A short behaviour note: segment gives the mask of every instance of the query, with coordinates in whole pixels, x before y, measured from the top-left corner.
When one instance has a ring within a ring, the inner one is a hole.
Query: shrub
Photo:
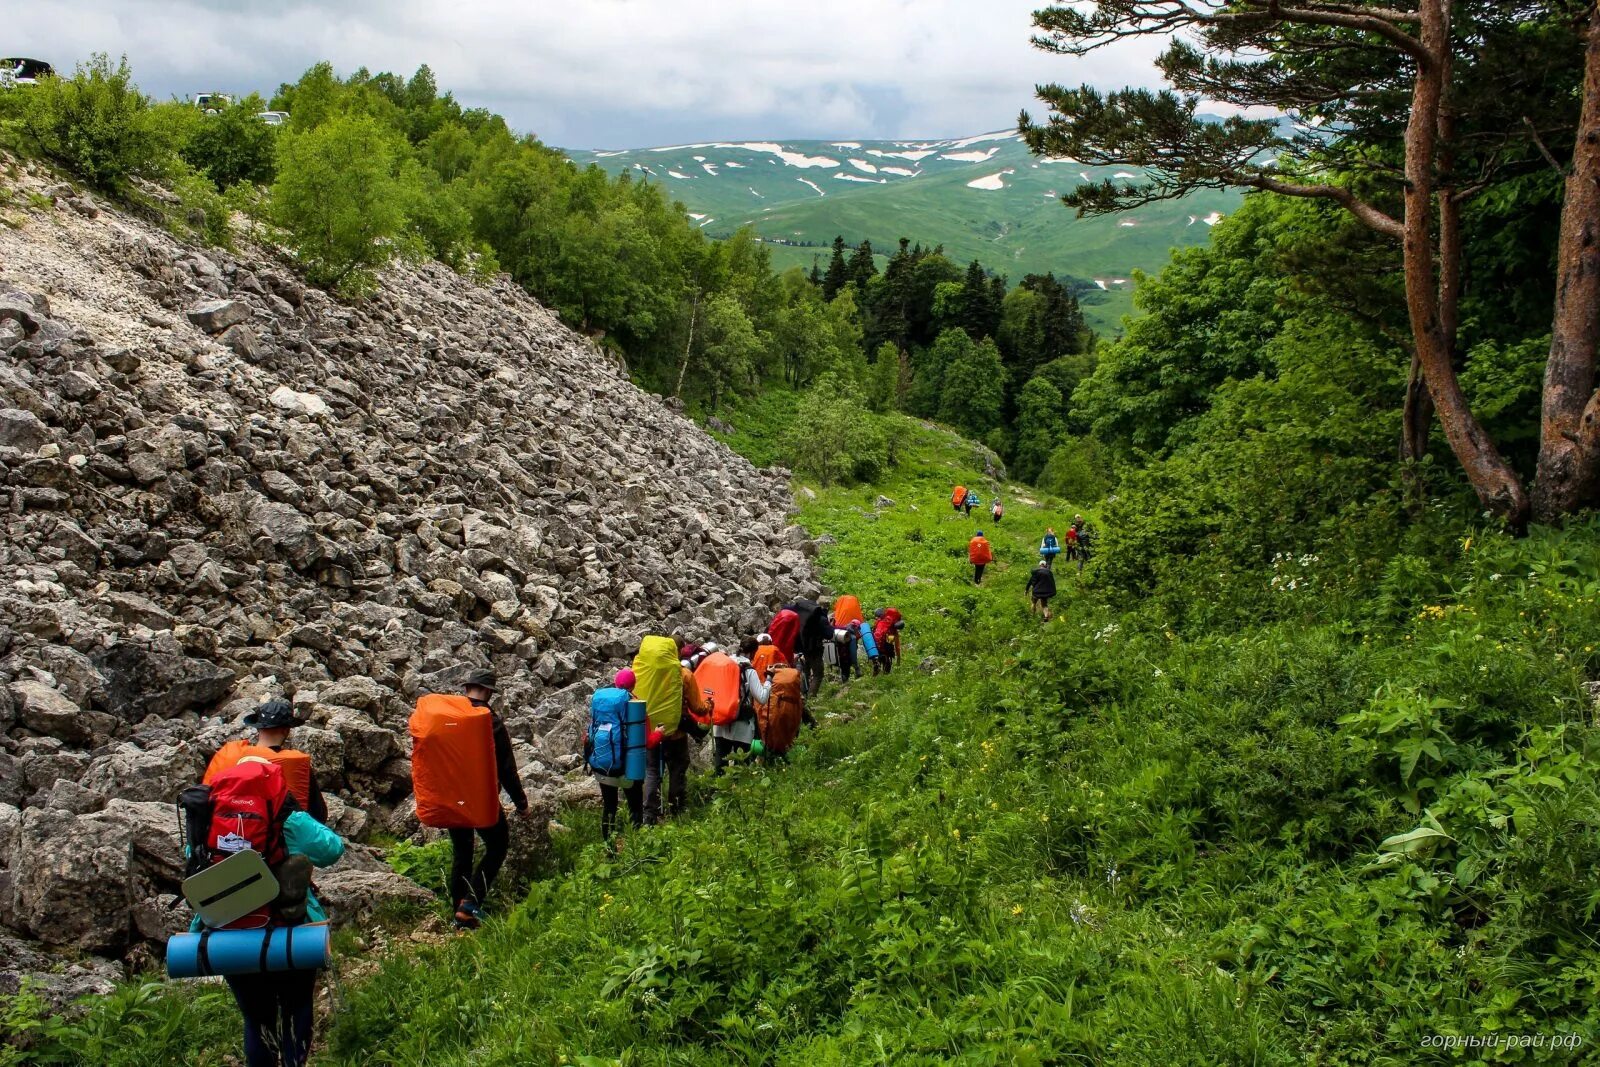
[[[1069,437],[1052,450],[1037,480],[1039,487],[1045,491],[1081,504],[1091,504],[1103,498],[1112,485],[1112,470],[1105,448],[1093,437]]]
[[[124,58],[113,68],[105,53],[98,53],[86,64],[80,64],[71,78],[48,78],[19,96],[17,123],[23,149],[60,164],[91,185],[112,192],[122,192],[131,178],[158,178],[169,170],[174,160],[177,131],[132,84],[130,68]]]
[[[256,117],[266,106],[258,95],[253,94],[214,115],[202,115],[194,108],[183,108],[198,119],[192,126],[181,152],[183,159],[223,190],[241,182],[262,185],[272,182],[275,171],[276,129]]]
[[[272,216],[286,231],[310,282],[354,294],[372,287],[372,272],[386,263],[394,250],[393,241],[404,225],[403,187],[396,176],[396,162],[401,147],[395,135],[364,115],[341,116],[306,132],[287,132],[280,140],[278,174],[272,193]]]

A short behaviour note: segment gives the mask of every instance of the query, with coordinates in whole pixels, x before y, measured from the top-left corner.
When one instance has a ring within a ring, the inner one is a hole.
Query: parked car
[[[0,58],[0,88],[35,85],[40,78],[56,76],[51,64],[42,60],[19,57]]]
[[[268,111],[259,112],[256,117],[269,126],[281,126],[287,123],[290,117],[288,112],[282,111]]]
[[[195,107],[208,114],[216,114],[234,103],[234,98],[230,95],[218,92],[196,93],[192,99]]]

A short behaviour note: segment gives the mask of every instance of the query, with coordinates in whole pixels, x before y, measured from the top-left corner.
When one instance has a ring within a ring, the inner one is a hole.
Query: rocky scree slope
[[[21,177],[54,203],[0,226],[0,962],[0,992],[34,971],[57,997],[99,987],[189,917],[175,895],[180,864],[173,800],[259,699],[286,692],[309,718],[296,743],[313,755],[336,829],[358,843],[376,832],[416,835],[405,721],[418,694],[455,684],[466,665],[492,665],[504,680],[500,701],[543,827],[577,755],[587,692],[651,631],[726,637],[760,628],[779,599],[817,592],[806,534],[788,521],[793,507],[785,471],[757,469],[708,437],[503,277],[483,286],[434,264],[393,268],[372,298],[348,307],[297,281],[289,261],[256,248],[235,255],[184,247],[162,231],[37,175]],[[427,897],[360,846],[318,885],[347,919],[392,896]]]

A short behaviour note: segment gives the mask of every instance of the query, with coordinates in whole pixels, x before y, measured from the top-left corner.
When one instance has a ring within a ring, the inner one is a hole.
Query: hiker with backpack
[[[450,893],[455,906],[454,922],[459,930],[477,929],[486,916],[484,906],[490,890],[509,852],[510,826],[505,812],[499,803],[499,790],[510,798],[519,817],[528,818],[530,809],[504,721],[491,705],[497,691],[497,678],[491,670],[477,669],[468,674],[463,687],[463,694],[473,707],[489,711],[493,742],[491,767],[479,768],[482,775],[494,774],[498,787],[495,796],[496,820],[488,825],[469,827],[455,826],[447,827],[452,849]],[[483,856],[474,871],[475,836],[484,842]]]
[[[954,511],[959,515],[963,510],[966,505],[968,491],[965,486],[958,485],[954,487],[951,498],[951,503]]]
[[[1053,569],[1047,561],[1042,560],[1031,571],[1025,590],[1030,599],[1030,610],[1034,615],[1042,612],[1045,623],[1051,619],[1050,600],[1054,597],[1057,591]]]
[[[873,635],[879,649],[879,660],[885,674],[891,673],[900,658],[900,630],[905,626],[900,611],[891,607],[879,607],[874,614]]]
[[[993,559],[992,549],[982,530],[978,530],[976,534],[969,542],[969,561],[974,569],[974,584],[981,586],[985,568]]]
[[[663,812],[661,796],[662,778],[668,779],[667,813],[678,816],[686,807],[691,731],[702,737],[695,714],[709,722],[709,711],[685,661],[691,648],[668,636],[645,636],[633,661],[636,698],[645,701],[649,722],[647,768],[643,793],[645,826],[660,823]]]
[[[584,759],[600,788],[602,803],[601,832],[603,841],[611,842],[616,832],[619,809],[619,794],[626,799],[630,824],[637,830],[644,822],[643,774],[636,781],[626,774],[630,746],[628,738],[628,704],[632,699],[636,678],[632,668],[623,668],[614,675],[613,686],[597,690],[591,698],[589,723],[585,733]]]
[[[1004,509],[1000,498],[996,497],[992,506],[991,512],[994,523],[997,527],[1001,523],[1004,513]]]
[[[276,897],[239,917],[210,927],[199,913],[219,894],[212,892],[192,898],[198,912],[189,929],[199,935],[193,976],[222,972],[244,1019],[244,1057],[248,1067],[300,1067],[308,1061],[313,1033],[313,1000],[322,955],[316,965],[268,972],[264,961],[275,930],[328,923],[328,916],[311,886],[311,868],[331,866],[344,854],[344,842],[338,835],[299,807],[280,767],[265,756],[249,753],[211,777],[210,785],[187,788],[178,800],[186,845],[186,882],[250,851],[267,870],[249,881],[277,884]],[[261,932],[260,964],[253,948],[244,967],[230,974],[206,948],[213,931]],[[283,935],[292,938],[297,931],[290,929]]]
[[[266,702],[246,715],[243,721],[245,726],[254,730],[253,739],[237,739],[224,744],[209,762],[201,782],[208,785],[223,771],[235,766],[246,756],[260,756],[278,765],[301,810],[325,825],[329,816],[326,801],[315,779],[310,756],[303,752],[287,747],[292,729],[298,724],[292,705],[287,700],[275,699]]]
[[[856,671],[857,660],[856,655],[856,637],[849,628],[838,626],[836,618],[831,640],[833,656],[840,672],[840,684],[846,684],[850,681],[852,673]]]
[[[982,502],[974,490],[968,489],[966,495],[963,505],[966,517],[970,519],[972,511]]]
[[[785,608],[797,615],[798,631],[794,647],[795,655],[788,662],[801,670],[803,685],[807,695],[819,692],[827,659],[825,650],[831,639],[828,611],[815,601],[801,598]]]
[[[1052,526],[1048,527],[1040,545],[1039,553],[1044,563],[1048,566],[1053,565],[1054,558],[1061,553],[1062,547]]]
[[[701,666],[709,678],[715,675],[717,687],[713,692],[714,773],[721,774],[728,760],[736,753],[749,753],[756,738],[756,708],[768,700],[770,693],[769,680],[776,666],[769,667],[765,675],[759,674],[751,663],[760,646],[755,638],[744,638],[735,658],[716,653],[731,662],[732,670],[725,664],[708,656]],[[732,701],[727,700],[726,687],[731,684],[734,691]]]
[[[760,759],[764,762],[784,758],[797,738],[801,722],[812,722],[803,691],[803,683],[799,670],[776,664],[766,681],[768,698],[756,705],[758,737],[761,743]]]
[[[1075,515],[1073,521],[1066,534],[1067,544],[1067,557],[1069,561],[1076,560],[1080,574],[1089,555],[1089,536],[1082,515]]]

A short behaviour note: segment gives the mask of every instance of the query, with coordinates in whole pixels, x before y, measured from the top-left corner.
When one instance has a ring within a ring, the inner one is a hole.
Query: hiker
[[[847,684],[850,680],[852,672],[856,671],[857,660],[856,653],[856,638],[850,629],[838,626],[835,618],[832,640],[836,664],[839,668],[841,684]]]
[[[891,673],[893,668],[900,658],[900,631],[905,624],[898,609],[881,607],[874,612],[875,621],[873,634],[879,649],[879,657],[885,674]]]
[[[1047,560],[1041,560],[1031,571],[1026,587],[1026,591],[1030,598],[1030,611],[1036,615],[1042,612],[1045,623],[1051,619],[1050,601],[1056,593],[1056,582],[1052,568]]]
[[[278,765],[301,810],[320,823],[326,824],[328,817],[326,801],[315,780],[310,755],[287,746],[290,734],[297,722],[292,705],[287,700],[273,699],[259,706],[243,718],[244,725],[255,731],[253,740],[236,740],[228,742],[211,759],[202,778],[203,784],[210,785],[219,773],[236,765],[246,756],[260,756]]]
[[[785,665],[783,658],[772,641],[770,634],[763,632],[755,638],[755,650],[750,656],[752,666],[759,676],[765,677],[770,667]]]
[[[189,858],[193,872],[229,857],[246,846],[260,852],[280,882],[280,896],[268,912],[228,923],[228,930],[326,923],[329,917],[310,885],[310,868],[331,866],[343,856],[345,845],[339,835],[299,808],[280,768],[265,756],[247,754],[231,767],[221,769],[211,780],[211,810],[202,855],[191,852]],[[243,1017],[245,1063],[250,1067],[300,1067],[308,1062],[313,1034],[313,1010],[317,968],[232,975],[224,976]],[[282,818],[265,821],[234,812],[281,811]],[[197,915],[189,928],[198,933],[207,929]],[[249,838],[246,844],[229,851],[241,832]]]
[[[631,666],[636,676],[635,697],[645,701],[650,725],[644,794],[644,825],[658,824],[662,818],[661,786],[663,777],[668,780],[667,810],[670,815],[679,815],[686,805],[690,734],[686,727],[698,731],[699,727],[685,710],[709,718],[709,712],[687,666],[683,652],[699,651],[668,637],[646,636]]]
[[[770,679],[777,666],[770,666],[764,674],[758,673],[752,661],[760,646],[755,638],[745,638],[740,645],[738,656],[733,659],[738,669],[737,699],[738,707],[735,719],[727,724],[714,726],[715,742],[714,757],[716,774],[721,772],[728,758],[736,752],[748,754],[757,735],[757,708],[768,701],[770,694]]]
[[[964,509],[966,517],[970,519],[972,511],[981,503],[980,499],[974,490],[968,489],[966,495],[964,502]]]
[[[1077,568],[1080,574],[1088,557],[1088,543],[1089,537],[1082,515],[1075,515],[1073,521],[1066,534],[1067,546],[1067,557],[1069,561],[1077,560]]]
[[[644,817],[643,780],[635,781],[615,772],[624,768],[626,756],[626,707],[636,682],[634,670],[625,667],[615,673],[612,688],[597,690],[591,699],[590,719],[585,735],[584,758],[600,788],[602,803],[601,832],[603,841],[612,841],[616,831],[619,807],[619,794],[626,798],[630,824],[636,829],[642,826]]]
[[[974,584],[981,586],[985,568],[993,559],[992,549],[982,530],[978,530],[976,534],[969,542],[969,562],[974,566]]]
[[[793,664],[802,627],[800,615],[791,607],[784,607],[778,611],[768,625],[767,632],[771,635],[773,642],[784,662]]]
[[[813,721],[806,707],[800,671],[777,664],[767,680],[768,699],[757,705],[757,728],[763,749],[762,760],[783,758],[796,740],[801,723]]]
[[[954,487],[951,498],[951,503],[954,511],[959,515],[965,507],[968,491],[964,486],[958,485]]]
[[[484,904],[509,851],[510,825],[502,807],[494,824],[480,827],[449,827],[448,833],[452,848],[450,891],[456,906],[454,921],[458,929],[476,929],[485,917]],[[531,813],[504,721],[491,705],[497,691],[497,676],[489,669],[477,669],[468,674],[463,687],[463,694],[473,706],[490,711],[493,740],[494,769],[498,786],[510,799],[519,817],[526,819]],[[474,835],[484,840],[484,853],[474,871]]]
[[[796,657],[789,661],[801,670],[804,690],[807,695],[818,693],[823,679],[826,658],[825,649],[831,636],[828,620],[830,612],[813,600],[799,599],[790,604],[787,609],[795,613],[800,624],[795,647]],[[807,710],[805,721],[812,722]]]
[[[1004,513],[1004,509],[1000,498],[996,497],[993,503],[991,511],[994,523],[997,527],[1001,523]]]
[[[1042,559],[1047,566],[1053,565],[1054,558],[1061,553],[1062,547],[1052,527],[1048,527],[1041,543],[1039,550]]]

